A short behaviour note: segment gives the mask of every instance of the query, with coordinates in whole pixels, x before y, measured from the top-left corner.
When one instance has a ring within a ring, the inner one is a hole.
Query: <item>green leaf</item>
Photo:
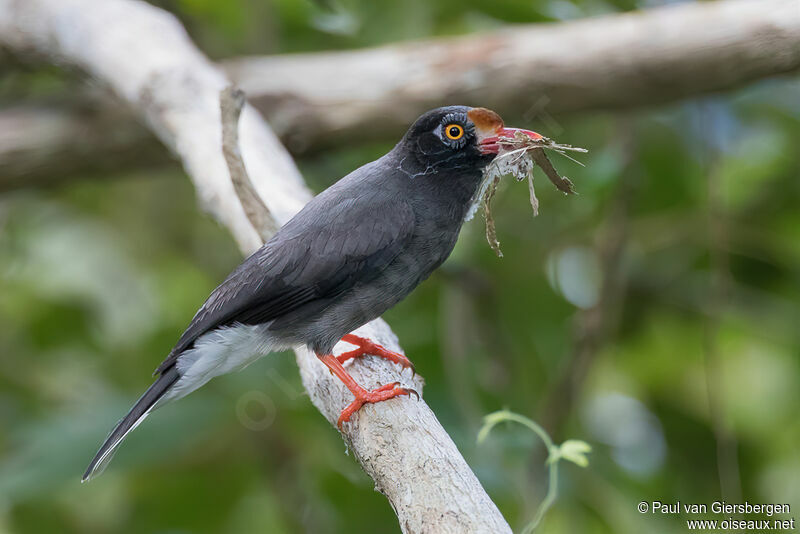
[[[563,442],[560,446],[556,447],[547,462],[554,462],[563,459],[571,462],[581,467],[586,467],[590,464],[586,454],[591,452],[592,448],[588,443],[581,440],[570,439]]]

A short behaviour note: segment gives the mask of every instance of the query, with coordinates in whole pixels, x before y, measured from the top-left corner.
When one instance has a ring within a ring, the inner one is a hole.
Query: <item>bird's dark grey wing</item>
[[[334,186],[314,199],[279,231],[269,242],[242,263],[208,298],[167,358],[155,372],[160,373],[171,367],[181,353],[191,347],[199,336],[217,327],[234,323],[257,324],[274,319],[311,302],[332,298],[352,287],[356,281],[367,282],[376,276],[402,252],[414,231],[414,211],[404,200],[369,187],[346,191]]]

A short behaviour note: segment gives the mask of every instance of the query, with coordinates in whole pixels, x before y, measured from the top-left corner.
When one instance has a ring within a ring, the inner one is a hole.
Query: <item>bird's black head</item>
[[[506,128],[499,114],[485,108],[474,108],[466,106],[447,106],[428,111],[416,120],[396,147],[403,152],[405,159],[403,166],[405,171],[413,171],[414,175],[456,171],[466,172],[473,171],[481,171],[492,161],[499,151],[498,137],[514,137],[516,129]],[[521,130],[527,134],[536,137],[542,137],[535,133]]]

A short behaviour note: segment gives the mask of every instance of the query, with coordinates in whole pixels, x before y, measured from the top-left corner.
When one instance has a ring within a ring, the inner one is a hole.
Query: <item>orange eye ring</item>
[[[464,136],[464,129],[460,124],[452,123],[445,126],[444,130],[446,135],[448,139],[453,140],[458,140]]]

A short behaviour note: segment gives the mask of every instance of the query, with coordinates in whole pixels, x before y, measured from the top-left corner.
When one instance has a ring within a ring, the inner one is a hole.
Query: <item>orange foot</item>
[[[398,382],[387,384],[371,391],[366,390],[355,381],[350,374],[346,371],[337,357],[329,354],[325,355],[317,354],[318,358],[336,375],[355,396],[355,400],[344,409],[339,416],[337,424],[340,430],[342,429],[342,424],[350,420],[351,416],[359,410],[364,404],[377,403],[397,396],[413,394],[419,399],[419,394],[413,389],[398,387]]]
[[[344,353],[336,357],[341,364],[351,359],[367,355],[374,355],[384,358],[400,365],[405,368],[410,368],[415,374],[415,368],[411,361],[404,355],[387,349],[380,345],[368,339],[352,334],[347,334],[341,340],[357,346],[357,349]]]
[[[375,403],[383,401],[397,396],[414,394],[419,399],[418,393],[413,389],[398,387],[400,382],[394,382],[382,386],[373,390],[369,391],[359,387],[359,390],[353,392],[356,398],[352,403],[342,410],[336,425],[341,429],[343,423],[348,422],[353,414],[357,412],[364,404]]]

